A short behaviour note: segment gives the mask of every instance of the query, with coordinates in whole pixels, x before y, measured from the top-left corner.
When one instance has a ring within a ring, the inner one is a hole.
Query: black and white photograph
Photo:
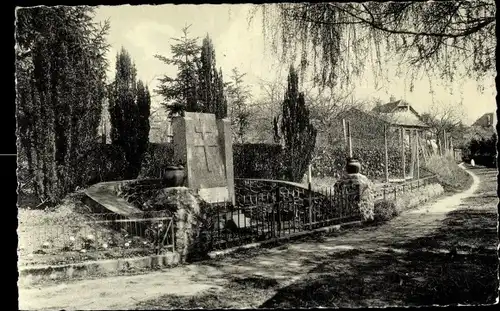
[[[467,306],[491,306],[499,303],[499,271],[496,67],[496,3],[492,0],[453,1],[224,3],[89,5],[39,5],[14,7],[16,155],[17,163],[17,229],[18,309],[23,310],[113,310],[363,308]]]

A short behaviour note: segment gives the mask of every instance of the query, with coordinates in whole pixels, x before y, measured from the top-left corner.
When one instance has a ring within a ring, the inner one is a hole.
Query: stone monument
[[[214,114],[202,113],[185,112],[184,117],[174,117],[172,121],[174,152],[174,161],[184,163],[186,177],[185,186],[194,190],[205,201],[209,203],[224,202],[228,202],[235,203],[234,186],[233,158],[232,151],[232,139],[230,123],[229,119],[216,119]]]

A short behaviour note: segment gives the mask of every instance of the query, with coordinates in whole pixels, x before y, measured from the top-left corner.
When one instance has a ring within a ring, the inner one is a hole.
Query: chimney
[[[390,102],[392,102],[396,101],[396,99],[392,94],[390,97]]]

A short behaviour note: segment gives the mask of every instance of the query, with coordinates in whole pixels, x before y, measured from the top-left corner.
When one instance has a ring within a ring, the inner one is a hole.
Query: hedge
[[[347,163],[347,152],[344,147],[340,147],[317,150],[311,164],[312,175],[316,177],[322,177],[329,176],[337,178],[345,172],[345,167]],[[376,179],[383,178],[385,174],[384,162],[385,156],[385,152],[384,148],[370,147],[357,148],[353,147],[353,156],[361,162],[361,173],[372,179]],[[401,157],[401,151],[397,148],[388,148],[389,177],[398,177],[402,176]],[[411,162],[410,151],[406,149],[405,158],[407,172]]]
[[[120,180],[124,178],[124,174],[127,167],[127,163],[122,149],[116,145],[97,143],[95,145],[89,148],[88,152],[85,153],[80,160],[82,165],[74,169],[76,169],[80,178],[79,185],[86,186],[101,182]]]
[[[233,152],[234,174],[236,178],[249,178],[272,179],[281,179],[282,165],[282,149],[280,145],[274,144],[235,144],[233,147]]]
[[[236,178],[281,179],[283,175],[282,150],[281,146],[277,144],[233,144],[233,152],[234,174]],[[317,149],[311,163],[313,176],[320,177],[327,176],[338,177],[344,173],[347,159],[345,149],[341,146],[334,148]],[[167,166],[173,164],[173,144],[169,143],[160,144],[150,143],[147,153],[144,157],[143,164],[139,178],[160,178],[162,170]],[[353,148],[353,155],[362,163],[362,173],[371,179],[381,178],[385,175],[384,164],[384,148],[370,147]],[[401,161],[401,151],[397,148],[389,148],[389,173],[391,177],[402,176]],[[407,149],[406,158],[407,171],[410,164],[410,153]]]
[[[490,138],[473,139],[468,143],[464,153],[464,159],[470,161],[472,158],[476,164],[481,165],[488,167],[497,167],[497,155],[496,144],[497,136],[495,132]]]
[[[173,165],[174,148],[172,143],[149,143],[148,148],[142,162],[141,172],[139,174],[139,178],[161,178],[166,166]]]
[[[233,144],[233,152],[234,174],[236,178],[254,178],[279,179],[281,170],[281,146],[274,144]],[[160,178],[162,173],[166,166],[173,165],[173,154],[174,152],[172,143],[150,143],[143,160],[141,172],[138,178]]]

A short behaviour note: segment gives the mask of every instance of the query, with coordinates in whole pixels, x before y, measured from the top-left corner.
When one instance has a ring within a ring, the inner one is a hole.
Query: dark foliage
[[[88,148],[97,140],[97,133],[105,92],[106,64],[105,53],[108,47],[105,38],[110,24],[96,25],[93,21],[93,9],[89,7],[61,7],[48,7],[23,8],[16,11],[16,79],[17,83],[16,88],[18,151],[25,159],[31,184],[35,194],[42,202],[55,203],[65,195],[81,185],[82,177],[92,165],[87,156]]]
[[[235,144],[233,147],[233,152],[234,174],[236,178],[248,178],[271,179],[281,179],[282,163],[282,149],[280,145],[274,144]]]
[[[481,138],[477,139],[475,138],[470,141],[468,145],[465,153],[468,159],[474,159],[476,164],[481,165],[488,167],[497,167],[497,152],[496,148],[497,136],[495,132],[490,138]]]
[[[305,104],[304,94],[299,91],[299,78],[293,66],[289,70],[288,86],[282,106],[282,118],[280,126],[280,135],[284,143],[284,153],[283,155],[285,168],[284,173],[284,178],[289,181],[300,182],[311,160],[314,151],[317,131],[310,122],[309,111]]]

